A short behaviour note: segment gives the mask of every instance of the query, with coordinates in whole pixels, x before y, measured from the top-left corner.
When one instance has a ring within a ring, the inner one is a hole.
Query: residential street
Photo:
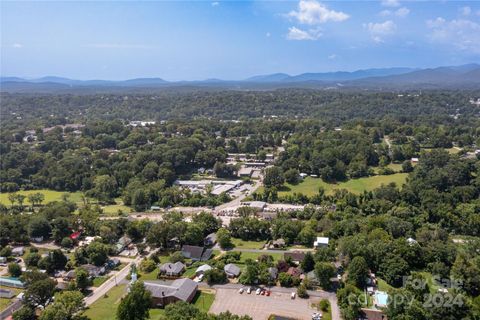
[[[141,261],[141,258],[137,258],[128,264],[123,268],[115,275],[106,281],[100,286],[94,290],[92,294],[91,294],[85,298],[85,305],[88,306],[92,304],[96,301],[102,297],[110,290],[115,286],[124,280],[125,280],[130,271],[131,264],[134,263],[136,264]]]
[[[138,265],[144,257],[140,256],[134,259],[123,258],[119,259],[123,262],[129,263],[128,264],[100,286],[94,290],[95,291],[84,299],[87,307],[92,304],[100,298],[102,297],[110,290],[115,286],[125,280],[129,273],[132,264]],[[155,253],[158,249],[155,249],[146,256],[149,257]]]

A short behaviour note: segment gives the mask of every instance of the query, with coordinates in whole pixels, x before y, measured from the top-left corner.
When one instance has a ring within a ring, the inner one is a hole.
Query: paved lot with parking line
[[[210,309],[209,312],[216,314],[223,312],[229,311],[234,314],[241,315],[247,315],[251,316],[253,320],[267,320],[269,316],[273,314],[300,320],[310,320],[312,315],[316,310],[311,308],[311,304],[319,302],[320,298],[300,299],[299,298],[291,299],[290,294],[286,293],[273,293],[269,296],[256,295],[253,291],[250,295],[245,292],[243,294],[239,294],[237,289],[217,289],[215,300]]]

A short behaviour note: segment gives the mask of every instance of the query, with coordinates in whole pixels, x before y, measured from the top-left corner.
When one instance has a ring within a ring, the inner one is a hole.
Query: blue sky
[[[480,1],[403,1],[399,0],[367,1],[331,1],[299,0],[295,1],[161,1],[157,2],[95,1],[76,2],[72,1],[32,1],[1,1],[1,76],[37,77],[51,75],[82,79],[125,79],[139,77],[159,77],[169,80],[192,80],[212,78],[241,79],[254,75],[281,72],[292,74],[344,70],[350,71],[364,68],[402,66],[409,67],[430,67],[480,62]]]

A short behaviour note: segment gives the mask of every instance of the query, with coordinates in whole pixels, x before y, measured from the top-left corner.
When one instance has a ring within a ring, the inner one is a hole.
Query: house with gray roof
[[[194,261],[206,261],[210,259],[213,253],[213,249],[207,249],[204,247],[187,245],[183,245],[182,250],[182,255],[186,258],[192,259]]]
[[[225,265],[224,270],[228,277],[233,278],[234,278],[239,276],[241,272],[241,269],[237,266],[234,264],[230,264],[232,263]]]
[[[278,268],[274,267],[269,267],[268,270],[269,275],[271,280],[276,280],[278,276]]]
[[[171,303],[182,301],[190,303],[194,298],[198,288],[198,284],[190,279],[186,278],[174,280],[171,284],[166,284],[160,281],[144,281],[144,285],[147,290],[150,291],[152,299],[152,307],[163,307]]]
[[[180,276],[184,271],[186,266],[181,262],[179,261],[175,263],[166,263],[160,266],[160,272],[162,275],[171,276]]]
[[[217,237],[215,233],[211,233],[205,237],[204,242],[205,246],[211,246],[215,245],[217,241]]]

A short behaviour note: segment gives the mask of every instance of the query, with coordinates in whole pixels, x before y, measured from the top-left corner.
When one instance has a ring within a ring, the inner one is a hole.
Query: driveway
[[[311,304],[318,302],[321,298],[315,297],[307,299],[291,299],[290,293],[273,291],[270,297],[254,294],[256,293],[248,294],[246,292],[239,294],[237,289],[233,289],[217,288],[215,299],[211,307],[209,312],[216,314],[223,312],[229,311],[234,314],[241,315],[249,315],[254,320],[267,320],[270,315],[275,315],[289,317],[300,320],[310,320],[312,315],[316,310],[311,307]]]

